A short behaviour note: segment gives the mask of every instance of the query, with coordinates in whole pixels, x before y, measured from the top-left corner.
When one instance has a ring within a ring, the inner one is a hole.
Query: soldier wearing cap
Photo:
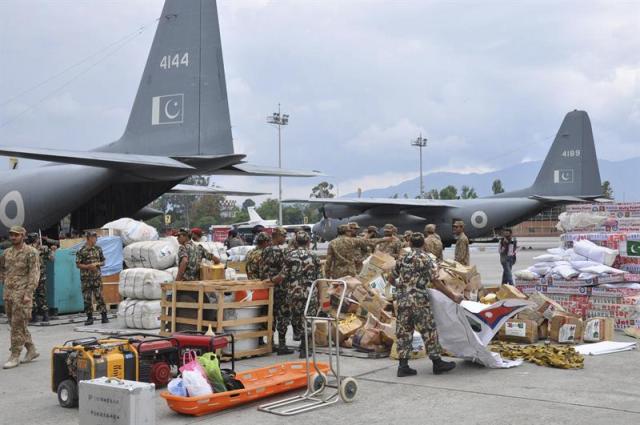
[[[261,232],[256,235],[255,240],[256,249],[255,248],[247,254],[246,263],[247,278],[250,280],[258,280],[262,278],[261,273],[262,251],[270,244],[271,240],[270,236],[266,232]]]
[[[358,272],[357,259],[362,255],[361,252],[371,249],[378,244],[383,243],[384,239],[376,239],[354,238],[350,236],[350,229],[348,224],[342,224],[338,226],[338,237],[332,240],[328,245],[327,254],[325,265],[325,276],[331,279],[335,279],[347,276],[356,276]]]
[[[399,365],[397,372],[398,377],[412,376],[417,374],[416,370],[410,368],[408,362],[414,331],[419,331],[424,341],[426,350],[433,363],[433,374],[439,374],[455,368],[455,363],[443,361],[440,357],[442,350],[438,341],[438,336],[435,321],[432,313],[429,293],[427,288],[430,283],[456,303],[461,302],[462,297],[453,293],[440,281],[435,277],[436,267],[427,253],[423,250],[424,236],[417,232],[412,234],[410,239],[411,251],[397,261],[390,280],[397,290],[398,313],[396,330]]]
[[[180,245],[178,252],[178,272],[176,277],[176,281],[198,281],[200,278],[200,269],[203,259],[205,258],[217,264],[221,261],[219,258],[205,250],[203,246],[195,244],[191,239],[191,230],[183,228],[178,231],[178,241]]]
[[[284,261],[284,265],[280,274],[272,280],[278,284],[284,283],[290,292],[288,298],[290,300],[291,316],[291,323],[295,334],[301,335],[300,354],[300,358],[304,358],[310,352],[307,350],[310,335],[305,335],[304,330],[304,313],[311,284],[316,280],[320,278],[320,261],[316,255],[309,249],[310,241],[309,235],[303,231],[298,231],[295,236],[295,248],[287,253]],[[318,308],[317,292],[312,299],[309,306],[308,314],[315,316]]]
[[[469,244],[469,240],[464,232],[464,222],[461,220],[456,220],[453,224],[453,228],[454,238],[456,239],[454,259],[461,264],[466,266],[470,266]]]
[[[269,280],[275,284],[274,291],[274,304],[273,308],[274,316],[274,330],[277,330],[278,336],[278,346],[274,348],[279,356],[294,353],[286,346],[286,335],[288,327],[291,321],[291,312],[288,298],[289,296],[289,289],[286,281],[276,279],[283,269],[286,252],[282,245],[286,243],[286,230],[282,227],[278,227],[272,230],[271,241],[271,245],[267,246],[262,252],[260,270],[260,275],[262,279]]]
[[[378,238],[379,236],[378,232],[378,228],[375,226],[368,226],[367,229],[367,238],[371,239]]]
[[[84,311],[87,316],[85,323],[87,326],[93,324],[93,300],[95,297],[96,308],[101,314],[101,323],[109,323],[106,306],[103,298],[101,268],[105,263],[105,258],[102,249],[97,244],[97,233],[94,231],[86,231],[86,243],[76,254],[76,265],[80,269],[81,283],[84,305]]]
[[[43,244],[39,233],[31,233],[28,238],[31,246],[33,246],[39,252],[40,270],[40,276],[38,285],[34,292],[33,303],[32,322],[37,322],[37,313],[42,313],[42,322],[48,322],[49,320],[47,297],[47,275],[46,266],[48,261],[53,261],[56,248],[55,244],[51,248]]]
[[[362,269],[364,259],[369,255],[370,247],[364,244],[355,244],[357,245],[354,251],[354,258],[356,269],[356,273],[359,274]],[[351,238],[357,238],[360,228],[357,222],[349,222],[348,224],[349,230],[349,234]]]
[[[392,224],[386,224],[383,228],[383,233],[386,241],[378,245],[376,249],[381,252],[387,253],[397,259],[400,257],[402,250],[402,243],[398,237],[394,236],[394,229],[397,230]]]
[[[443,261],[443,245],[440,238],[436,232],[436,224],[426,224],[424,231],[426,237],[425,239],[424,250],[429,253],[435,256],[438,261]]]
[[[404,248],[409,248],[410,246],[410,239],[413,232],[409,230],[406,230],[403,235],[402,241],[403,247]]]
[[[200,242],[202,239],[203,232],[201,228],[197,227],[195,227],[191,229],[191,238],[194,243]]]
[[[9,231],[11,246],[5,250],[0,258],[0,281],[4,281],[4,290],[3,294],[4,308],[10,325],[10,357],[2,368],[8,369],[16,367],[20,364],[20,355],[23,347],[28,350],[22,362],[24,363],[32,361],[39,356],[28,330],[28,323],[32,314],[33,293],[38,284],[40,273],[38,250],[25,244],[26,230],[20,226],[12,226]]]

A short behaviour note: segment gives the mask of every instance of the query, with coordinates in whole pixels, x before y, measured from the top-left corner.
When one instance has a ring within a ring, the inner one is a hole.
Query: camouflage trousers
[[[421,291],[418,293],[402,293],[398,294],[398,310],[396,334],[398,355],[400,359],[409,358],[412,348],[412,343],[414,331],[420,333],[424,342],[427,355],[431,357],[440,355],[442,351],[438,338],[435,321],[432,312],[429,298],[426,292]]]
[[[44,314],[44,313],[48,312],[47,293],[47,282],[46,277],[40,279],[38,285],[34,291],[33,300],[33,313],[39,312]]]
[[[32,308],[32,303],[25,304],[23,301],[24,295],[18,293],[8,298],[4,297],[4,306],[10,328],[10,351],[13,356],[19,356],[23,347],[28,348],[33,345],[31,335],[28,329],[28,323],[31,318]]]
[[[291,316],[291,321],[294,332],[294,335],[298,335],[303,336],[304,334],[305,309],[310,289],[310,285],[304,285],[294,284],[290,294]],[[316,290],[310,304],[308,314],[315,316],[317,313],[319,304],[318,301],[317,290]]]
[[[107,311],[102,292],[102,283],[100,278],[83,278],[81,282],[84,305],[84,312],[87,314],[93,314],[93,301],[95,300],[97,311],[100,313],[106,313]]]
[[[274,316],[274,327],[278,334],[279,342],[285,340],[288,327],[291,322],[291,315],[290,300],[289,287],[290,286],[283,282],[275,286],[274,291],[274,304],[273,308]]]

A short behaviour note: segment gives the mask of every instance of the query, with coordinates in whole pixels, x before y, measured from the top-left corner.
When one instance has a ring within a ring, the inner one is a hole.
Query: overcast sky
[[[290,113],[290,124],[284,131],[284,167],[323,170],[343,193],[391,185],[418,175],[418,152],[409,143],[421,133],[430,140],[425,155],[425,170],[481,171],[501,168],[506,164],[544,158],[566,111],[582,108],[590,113],[599,158],[617,160],[640,155],[640,2],[632,1],[383,1],[219,0],[218,4],[235,148],[255,164],[277,164],[277,131],[264,120],[281,102],[284,113]],[[126,124],[163,2],[159,0],[133,1],[0,0],[0,144],[88,150],[119,138]],[[228,188],[276,191],[276,178],[225,178],[215,181]],[[317,180],[285,179],[285,196],[306,197]],[[146,25],[145,30],[86,72],[87,67],[104,56],[99,51]],[[95,53],[99,54],[24,95],[19,94]],[[0,159],[0,169],[8,169],[8,161]]]

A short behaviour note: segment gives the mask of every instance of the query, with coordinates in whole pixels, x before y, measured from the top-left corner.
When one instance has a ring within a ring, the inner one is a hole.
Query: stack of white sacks
[[[606,247],[599,246],[588,240],[575,241],[572,249],[555,248],[547,249],[547,253],[533,258],[537,261],[532,267],[514,272],[515,277],[524,280],[535,280],[545,277],[554,277],[568,280],[573,279],[587,281],[595,278],[612,277],[618,275],[622,277],[626,272],[612,267],[619,252]]]

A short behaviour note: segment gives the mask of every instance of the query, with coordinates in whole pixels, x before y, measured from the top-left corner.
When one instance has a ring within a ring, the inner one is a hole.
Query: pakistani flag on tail
[[[640,257],[640,241],[629,241],[628,239],[627,244],[627,256],[629,256]]]

